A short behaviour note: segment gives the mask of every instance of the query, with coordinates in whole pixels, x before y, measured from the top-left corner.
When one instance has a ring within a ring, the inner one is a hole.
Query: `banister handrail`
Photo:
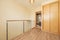
[[[30,20],[7,20],[7,22],[10,21],[32,21]]]

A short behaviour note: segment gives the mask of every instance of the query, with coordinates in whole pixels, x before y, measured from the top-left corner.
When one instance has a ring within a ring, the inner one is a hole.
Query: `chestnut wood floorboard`
[[[40,28],[34,28],[29,31],[17,36],[18,37],[16,37],[11,40],[60,40],[60,36],[58,35],[53,34],[41,31]]]

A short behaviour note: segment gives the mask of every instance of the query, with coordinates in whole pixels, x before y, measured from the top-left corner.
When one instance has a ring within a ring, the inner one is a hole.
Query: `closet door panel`
[[[60,0],[59,1],[59,36],[60,34]]]
[[[57,34],[58,32],[58,3],[57,2],[50,5],[50,14],[51,12],[50,16],[50,20],[51,24],[50,26],[51,30],[50,28],[51,33]]]
[[[44,8],[44,31],[49,32],[49,5],[45,5]]]

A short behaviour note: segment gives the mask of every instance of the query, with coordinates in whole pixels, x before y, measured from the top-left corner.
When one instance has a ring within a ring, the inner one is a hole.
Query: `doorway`
[[[42,24],[41,21],[42,23],[41,19],[42,21],[41,11],[37,12],[36,13],[36,27],[37,27],[41,28],[42,26]]]

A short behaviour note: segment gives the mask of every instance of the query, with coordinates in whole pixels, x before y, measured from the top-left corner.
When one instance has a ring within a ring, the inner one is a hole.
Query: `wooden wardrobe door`
[[[49,13],[50,15],[49,10],[49,5],[45,5],[43,8],[44,18],[44,31],[49,32]]]
[[[60,34],[60,0],[59,1],[59,36]]]
[[[58,2],[56,2],[50,5],[50,24],[51,24],[50,26],[51,30],[50,28],[51,33],[57,34],[58,32]]]

